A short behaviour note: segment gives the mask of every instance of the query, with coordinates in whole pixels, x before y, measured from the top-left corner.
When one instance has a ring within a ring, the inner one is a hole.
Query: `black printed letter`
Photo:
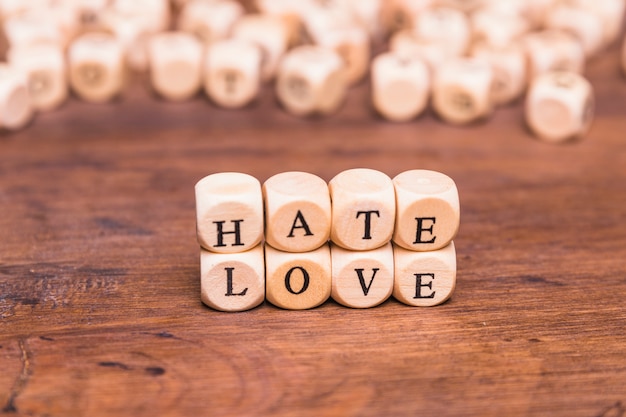
[[[360,268],[359,269],[355,269],[356,274],[357,273],[364,295],[367,296],[372,284],[376,274],[379,270],[379,268],[373,268],[373,273],[368,286],[365,285],[365,280],[363,276],[363,273],[364,269]]]
[[[229,231],[225,232],[223,228],[225,221],[218,221],[212,222],[217,225],[217,244],[213,247],[223,247],[227,246],[223,240],[224,235],[229,234],[235,234],[235,243],[231,246],[245,246],[241,241],[240,230],[240,223],[245,220],[241,219],[239,220],[232,220],[230,221],[236,225],[233,231]]]
[[[435,294],[434,290],[430,295],[424,296],[421,293],[421,288],[426,287],[432,290],[432,281],[435,278],[434,273],[427,273],[423,274],[414,274],[416,278],[416,294],[414,299],[434,298]],[[432,280],[425,284],[422,283],[422,278],[428,276]]]
[[[298,295],[306,291],[309,285],[309,275],[307,271],[303,267],[295,266],[288,271],[285,277],[285,285],[287,290],[294,295]],[[294,270],[301,270],[303,277],[303,284],[301,289],[297,292],[292,289],[291,284],[291,276]]]
[[[233,290],[233,278],[232,273],[234,269],[234,268],[230,267],[226,267],[228,268],[225,268],[227,275],[227,291],[225,295],[226,296],[245,296],[246,293],[248,288],[246,288],[242,291],[239,293],[234,293]]]
[[[312,236],[313,234],[310,230],[310,229],[300,210],[298,210],[291,229],[290,232],[287,237],[294,237],[294,230],[299,228],[303,228],[305,231],[305,236]],[[298,220],[300,224],[298,226]]]
[[[432,235],[433,231],[433,227],[436,222],[436,217],[425,217],[423,218],[415,218],[417,222],[416,238],[413,244],[429,244],[435,242],[436,236],[433,236],[432,240],[426,241],[421,240],[422,236],[422,232],[427,231]],[[429,228],[424,228],[423,225],[424,220],[428,220],[433,222]]]
[[[380,214],[378,210],[374,210],[376,211],[361,211],[357,212],[356,218],[358,219],[359,218],[361,214],[365,214],[365,222],[364,235],[362,239],[366,240],[370,240],[372,239],[371,234],[371,214],[373,213],[380,217]]]

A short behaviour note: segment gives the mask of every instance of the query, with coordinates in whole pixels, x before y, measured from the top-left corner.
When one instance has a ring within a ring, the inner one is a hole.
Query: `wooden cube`
[[[0,128],[8,130],[17,130],[29,123],[33,116],[33,109],[28,91],[26,75],[20,71],[13,68],[6,64],[0,64]]]
[[[141,16],[121,14],[108,10],[101,15],[101,24],[107,31],[113,34],[120,43],[123,48],[126,66],[135,71],[147,71],[149,67],[148,46],[149,39],[155,32],[151,29],[148,21]]]
[[[555,7],[548,12],[545,22],[545,27],[548,29],[561,30],[570,33],[576,37],[580,42],[586,57],[590,57],[599,51],[604,45],[604,35],[603,22],[601,18],[585,9],[563,4]]]
[[[528,75],[530,80],[538,75],[548,71],[570,71],[579,73],[583,72],[585,64],[585,55],[581,44],[572,34],[556,30],[545,30],[545,31],[529,33],[523,37],[523,42],[526,52],[528,64]]]
[[[263,185],[263,193],[265,208],[266,242],[278,250],[289,252],[306,252],[314,250],[325,244],[330,236],[331,222],[331,204],[329,190],[326,182],[317,176],[309,173],[301,172],[285,172],[270,177]]]
[[[355,84],[363,78],[369,68],[370,58],[370,41],[367,33],[364,28],[357,26],[346,26],[348,27],[335,28],[322,32],[315,37],[316,44],[336,51],[344,61],[345,79],[350,84]]]
[[[263,221],[263,204],[261,186],[257,179],[244,173],[225,172],[209,175],[200,180],[195,186],[197,225],[197,237],[199,244],[207,250],[220,253],[232,253],[246,251],[256,246],[262,241],[264,232]]]
[[[150,32],[161,32],[169,29],[170,25],[171,15],[169,0],[109,0],[108,9],[114,13],[128,18],[137,21]]]
[[[50,6],[51,0],[27,0],[29,1],[21,0],[0,0],[0,16],[4,19],[8,18],[35,10],[44,8],[48,8]]]
[[[262,57],[261,50],[256,45],[246,41],[232,39],[214,42],[207,49],[205,59],[203,80],[205,93],[219,106],[229,108],[238,108],[247,105],[258,96],[261,80],[260,74]]]
[[[101,19],[103,14],[109,8],[109,0],[65,0],[64,7],[66,7],[77,15],[78,23],[78,33],[80,34],[102,30],[103,28]]]
[[[45,11],[35,10],[30,10],[23,13],[10,16],[3,23],[3,29],[9,46],[14,48],[25,47],[37,44],[46,43],[60,46],[64,46],[64,41],[63,34],[59,26]]]
[[[454,291],[456,283],[456,253],[454,243],[450,242],[447,246],[436,251],[424,252],[418,252],[410,251],[395,245],[393,249],[395,277],[394,281],[393,296],[399,301],[410,306],[424,307],[435,306],[443,303],[451,297]]]
[[[262,14],[276,16],[283,20],[287,29],[288,35],[288,44],[290,48],[303,43],[304,37],[304,30],[303,19],[306,14],[306,10],[310,7],[309,1],[278,0],[255,0],[256,10]]]
[[[8,53],[8,58],[11,66],[26,75],[29,94],[33,106],[36,110],[45,111],[54,109],[61,105],[68,97],[68,87],[65,58],[61,48],[52,44],[41,44],[31,46],[11,49]]]
[[[530,16],[532,8],[536,8],[546,0],[482,0],[482,4],[478,10],[482,10],[502,16],[518,17],[527,20]],[[546,12],[554,4],[555,0],[547,0],[551,3],[544,6],[543,12]]]
[[[505,46],[495,46],[482,42],[473,45],[471,53],[471,56],[484,60],[490,64],[493,72],[493,78],[491,90],[491,96],[492,100],[495,105],[502,105],[510,103],[520,97],[525,91],[527,83],[527,65],[526,54],[523,47],[520,43],[512,42]]]
[[[148,48],[150,67],[150,78],[153,89],[161,96],[172,101],[182,101],[193,97],[201,87],[202,63],[203,49],[202,45],[193,35],[182,32],[162,32],[152,37],[149,43]]]
[[[416,117],[424,111],[428,103],[430,92],[430,78],[428,66],[419,58],[391,53],[385,53],[376,57],[372,63],[371,74],[371,80],[372,100],[375,108],[386,119],[394,121],[407,121]]]
[[[604,44],[607,45],[616,40],[620,34],[624,19],[624,14],[626,7],[626,3],[622,0],[567,0],[566,4],[572,6],[582,9],[589,13],[593,14],[599,17],[602,23]]]
[[[550,142],[560,142],[584,135],[589,129],[593,118],[594,106],[594,100],[592,86],[585,78],[576,73],[568,72],[549,72],[536,77],[532,82],[526,99],[525,114],[527,124],[534,134],[543,140]]]
[[[526,33],[530,30],[529,23],[522,16],[514,14],[499,13],[491,9],[482,9],[473,13],[470,18],[470,23],[472,31],[472,38],[473,42],[479,42],[493,47],[502,48],[507,47],[512,43],[518,40]]]
[[[380,247],[389,242],[393,233],[396,210],[396,206],[393,183],[387,175],[379,171],[361,168],[343,171],[334,177],[329,183],[332,206],[331,239],[338,246],[351,250],[372,250]]]
[[[340,0],[338,1],[316,2],[317,1],[305,2],[306,6],[301,8],[300,12],[306,32],[313,43],[317,43],[319,37],[324,35],[327,32],[359,26],[358,20],[344,1]]]
[[[523,0],[526,4],[526,17],[529,24],[531,30],[536,30],[542,27],[544,23],[545,17],[550,9],[554,6],[556,0]],[[505,2],[494,0],[493,2],[503,3]]]
[[[106,102],[120,94],[124,85],[124,78],[125,66],[122,46],[112,35],[94,32],[82,35],[71,44],[68,52],[69,78],[71,88],[81,99],[92,102]]]
[[[390,38],[389,47],[391,52],[404,57],[415,58],[423,60],[427,65],[431,75],[437,71],[449,60],[456,56],[450,49],[445,47],[441,42],[419,38],[415,34],[412,30],[403,30],[396,33]]]
[[[493,103],[491,93],[493,78],[493,70],[487,61],[476,58],[459,58],[449,61],[436,73],[433,81],[432,102],[433,109],[444,121],[454,124],[465,124],[482,119],[490,115],[493,109]]]
[[[445,48],[449,50],[451,54],[460,56],[465,54],[470,44],[471,36],[471,30],[468,19],[464,13],[456,9],[444,7],[435,7],[424,11],[417,16],[414,25],[414,30],[418,38],[439,43]]]
[[[226,254],[212,252],[201,249],[201,301],[215,310],[230,312],[249,310],[263,303],[265,296],[265,270],[263,245],[261,244],[246,252]]]
[[[347,90],[347,82],[345,78],[343,61],[337,53],[331,50],[317,46],[306,45],[295,48],[288,53],[281,63],[276,83],[276,93],[279,100],[286,110],[293,114],[302,116],[316,114],[328,114],[336,111],[343,101]]]
[[[314,308],[322,304],[329,298],[331,291],[331,259],[329,246],[326,244],[314,251],[301,253],[292,253],[279,251],[265,244],[266,280],[266,297],[269,302],[284,309],[299,310]]]
[[[45,14],[45,18],[54,22],[57,27],[60,34],[61,42],[60,46],[65,51],[70,43],[80,34],[82,29],[81,22],[81,17],[79,9],[69,0],[66,0],[61,3],[53,3],[49,8],[38,11]]]
[[[368,33],[370,37],[377,40],[381,39],[384,33],[382,18],[382,14],[384,6],[385,0],[344,0],[344,2],[361,27],[363,27]]]
[[[475,11],[484,5],[485,0],[437,0],[436,4],[439,6],[451,8],[458,10],[466,14],[469,14]],[[512,0],[505,0],[510,2]]]
[[[386,0],[383,6],[381,19],[384,27],[388,33],[393,33],[407,29],[412,29],[414,25],[416,17],[422,12],[435,4],[435,0]]]
[[[189,32],[195,35],[203,42],[207,44],[220,40],[226,39],[231,35],[232,29],[235,24],[244,14],[244,10],[242,5],[236,1],[224,0],[217,1],[195,0],[187,3],[182,9],[178,17],[177,28],[182,31]]]
[[[393,290],[394,278],[394,265],[393,252],[391,242],[381,247],[368,251],[349,251],[331,243],[332,287],[331,296],[336,302],[347,307],[358,308],[369,308],[380,304],[389,298]]]
[[[434,251],[448,245],[457,234],[460,222],[460,207],[458,191],[456,185],[452,179],[446,175],[435,171],[425,170],[410,170],[397,175],[393,180],[396,198],[396,217],[393,241],[396,245],[412,251]]]
[[[263,54],[263,58],[261,68],[261,76],[263,81],[270,81],[275,77],[278,66],[287,49],[289,41],[289,29],[285,21],[278,16],[264,15],[256,14],[258,15],[245,15],[237,21],[232,30],[232,36],[233,38],[255,43],[260,47]]]

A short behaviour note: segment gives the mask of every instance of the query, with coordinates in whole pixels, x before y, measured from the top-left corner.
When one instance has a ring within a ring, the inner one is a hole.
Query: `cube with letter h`
[[[241,311],[255,307],[262,303],[265,297],[265,276],[264,253],[261,242],[264,234],[263,211],[263,202],[260,182],[248,174],[227,172],[210,175],[200,180],[195,187],[196,199],[197,237],[201,247],[201,298],[204,303],[218,310],[227,311]]]

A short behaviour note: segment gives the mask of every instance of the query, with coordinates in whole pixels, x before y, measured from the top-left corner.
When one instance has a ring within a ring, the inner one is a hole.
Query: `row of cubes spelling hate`
[[[407,171],[391,179],[384,173],[370,169],[352,169],[339,173],[328,183],[311,173],[297,172],[280,173],[268,179],[262,186],[256,178],[242,173],[219,173],[207,176],[196,184],[197,224],[197,240],[204,249],[218,253],[242,252],[253,248],[263,240],[278,250],[289,252],[304,252],[316,250],[329,240],[347,250],[373,250],[391,241],[410,251],[430,251],[439,249],[451,242],[459,229],[460,213],[458,192],[454,180],[441,173],[424,170]]]

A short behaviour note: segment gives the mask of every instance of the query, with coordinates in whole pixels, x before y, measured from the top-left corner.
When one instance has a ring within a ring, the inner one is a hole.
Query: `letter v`
[[[365,296],[367,296],[372,284],[376,274],[379,270],[379,268],[374,268],[372,269],[373,273],[369,283],[366,287],[364,276],[363,278],[363,273],[364,269],[360,268],[354,270],[357,273],[361,287]]]

